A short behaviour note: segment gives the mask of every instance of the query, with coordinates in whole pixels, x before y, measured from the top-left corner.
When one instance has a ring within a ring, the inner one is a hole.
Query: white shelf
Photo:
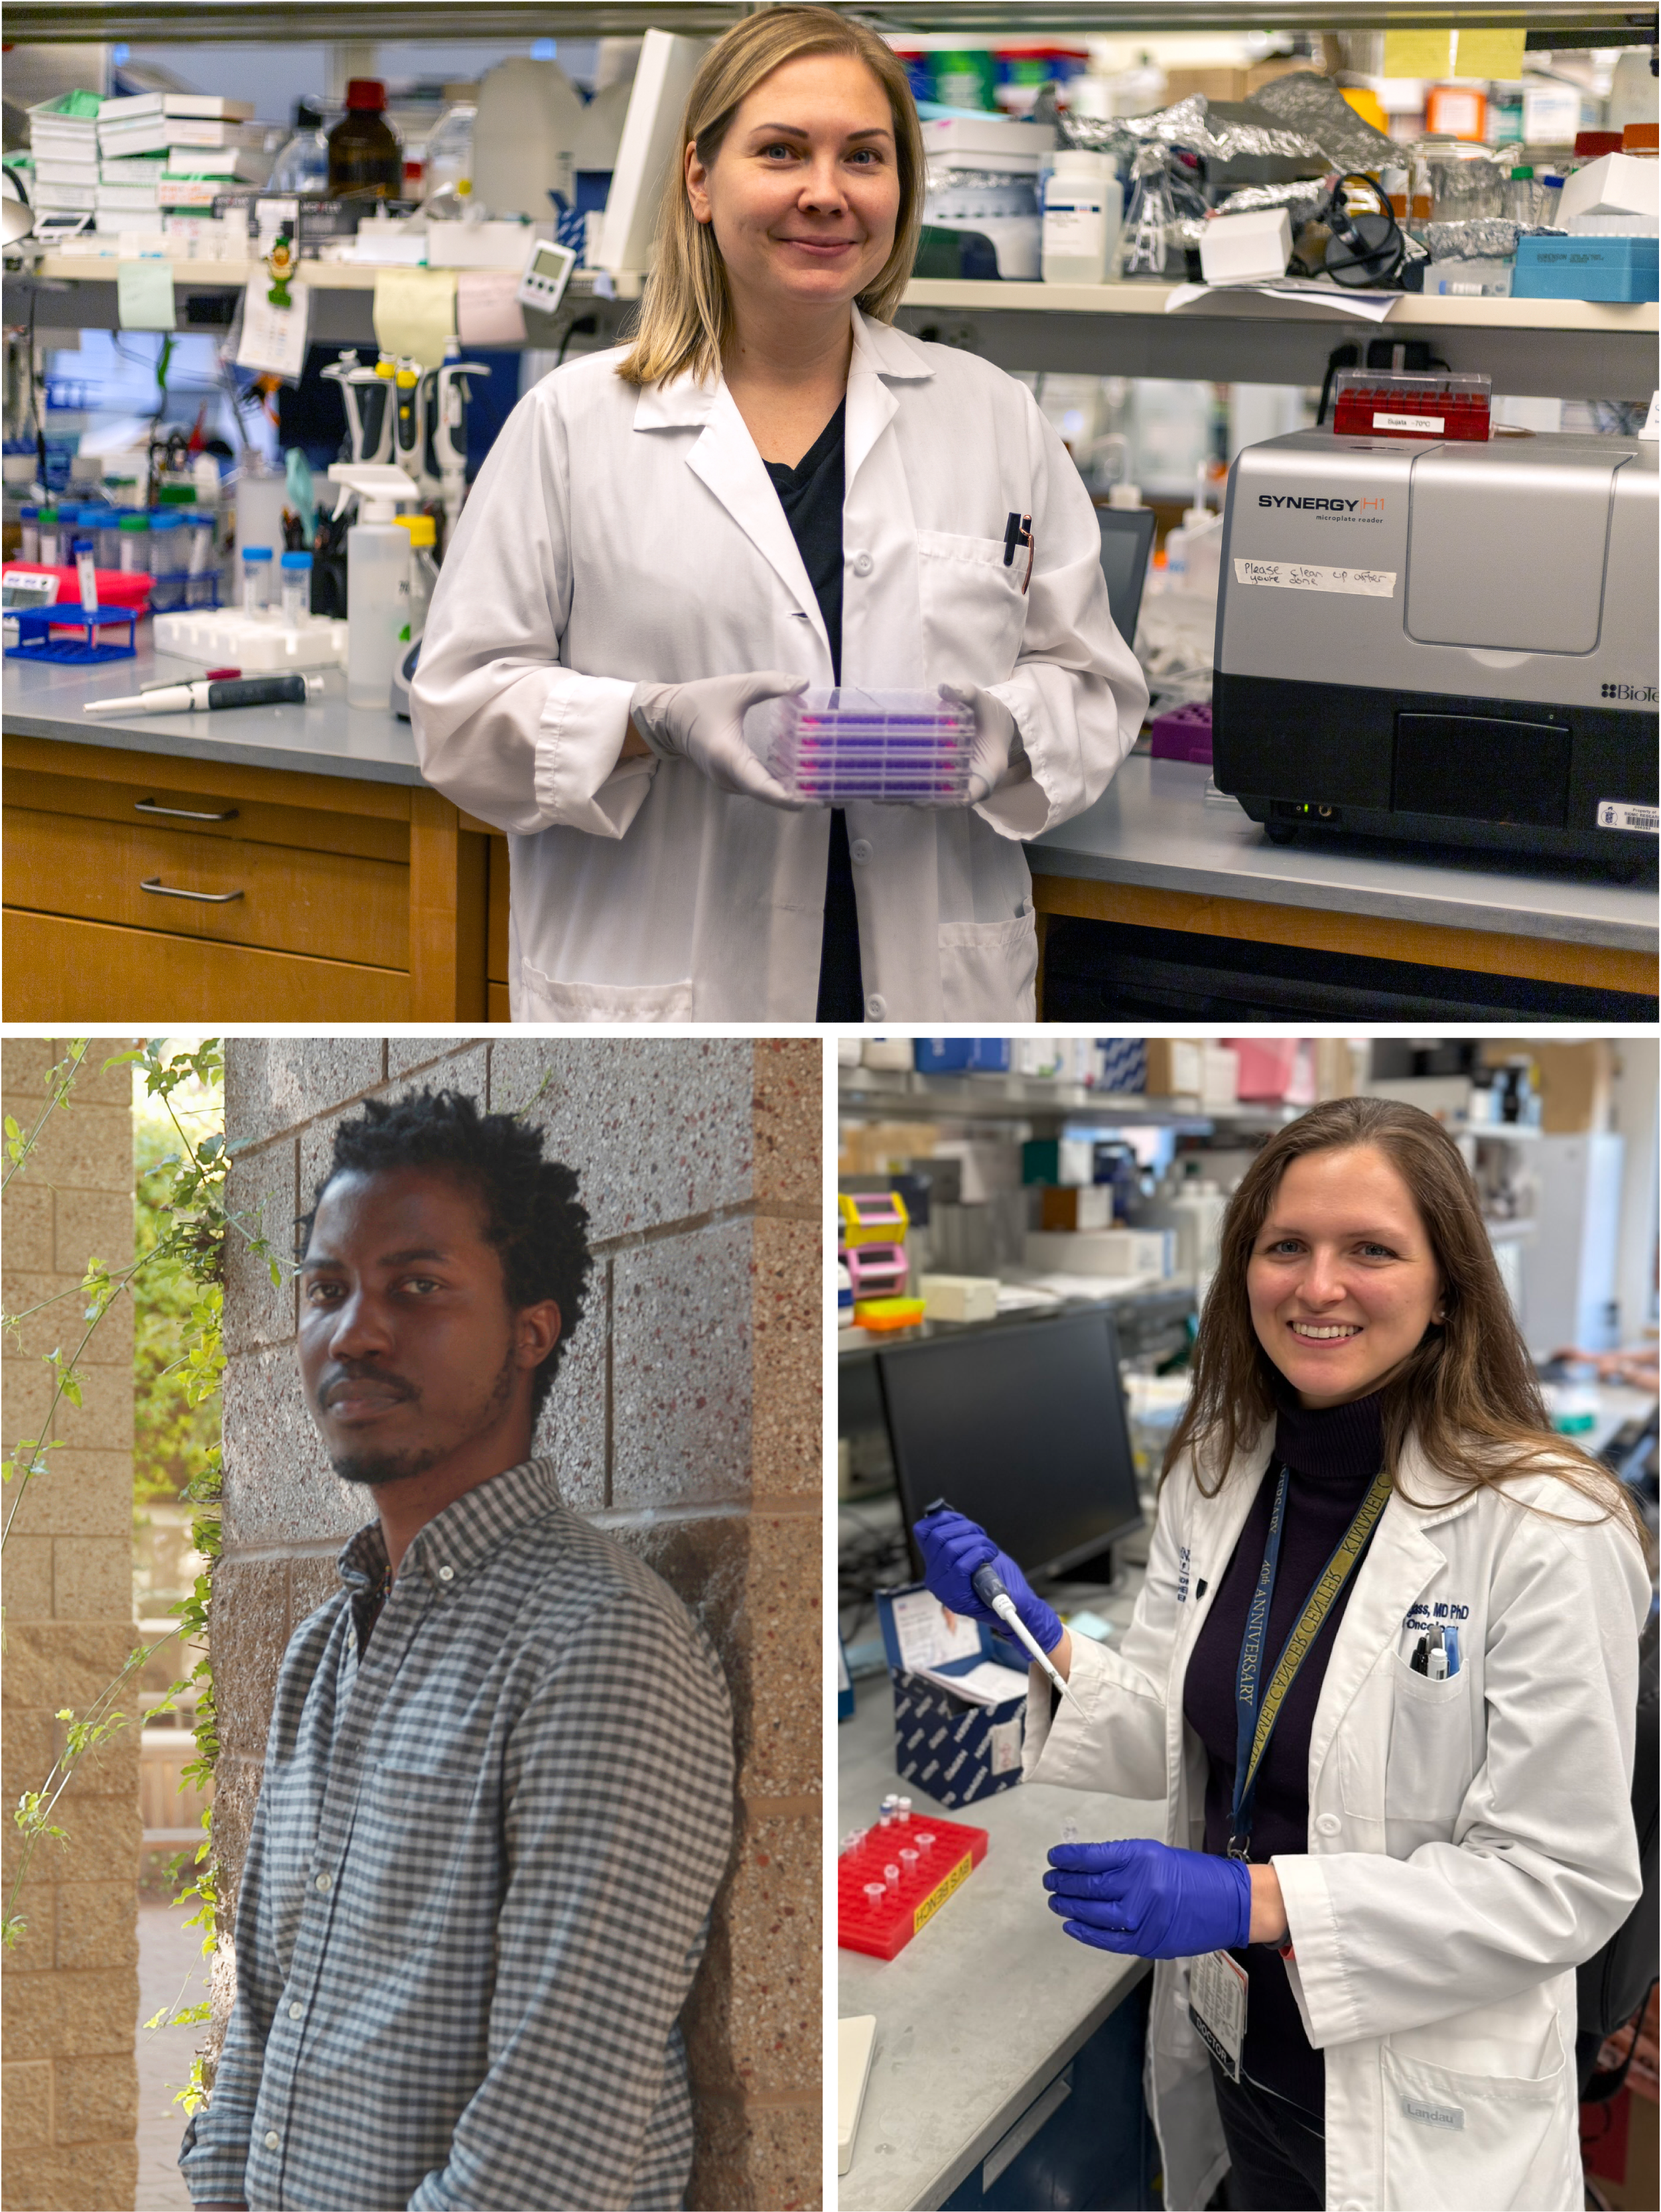
[[[1094,1122],[1103,1126],[1141,1125],[1175,1126],[1202,1130],[1216,1126],[1278,1128],[1304,1109],[1272,1104],[1206,1107],[1196,1098],[1111,1093],[1046,1079],[995,1074],[925,1075],[914,1071],[858,1068],[839,1070],[839,1104],[845,1115],[865,1118],[1028,1120]]]
[[[1500,298],[1460,298],[1402,294],[1378,330],[1421,327],[1555,331],[1634,335],[1654,334],[1661,326],[1657,303],[1615,304],[1588,301]],[[1091,286],[921,278],[907,287],[904,307],[962,312],[1166,317],[1165,302],[1177,286],[1146,282]],[[1368,319],[1352,308],[1346,312],[1342,293],[1329,306],[1223,289],[1166,318],[1175,324],[1217,318],[1333,326]]]
[[[1176,287],[1151,282],[1093,286],[916,278],[908,288],[902,304],[907,309],[963,313],[1080,317],[1158,317],[1176,325],[1211,319],[1260,321],[1333,328],[1364,318],[1343,309],[1342,295],[1332,307],[1234,291],[1222,290],[1166,318],[1165,303]],[[1379,329],[1431,327],[1592,333],[1640,337],[1661,331],[1658,305],[1520,299],[1430,298],[1403,294]],[[263,262],[188,260],[173,262],[174,285],[210,289],[240,287],[263,273]],[[113,283],[118,257],[89,257],[54,252],[42,256],[37,273],[52,282]],[[317,290],[373,290],[379,270],[355,262],[306,260],[299,278]],[[577,272],[566,296],[594,300],[592,272]],[[630,272],[615,279],[618,301],[638,297],[641,278]]]

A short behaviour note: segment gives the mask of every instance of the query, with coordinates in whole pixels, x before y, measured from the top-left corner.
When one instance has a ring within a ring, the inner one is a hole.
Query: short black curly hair
[[[582,1316],[591,1260],[587,1240],[588,1214],[576,1197],[578,1174],[566,1164],[545,1158],[543,1134],[511,1115],[481,1113],[473,1099],[453,1091],[426,1089],[394,1102],[367,1100],[359,1117],[337,1125],[332,1163],[313,1193],[312,1210],[300,1220],[297,1257],[303,1257],[319,1203],[331,1182],[344,1172],[373,1173],[408,1167],[429,1167],[444,1171],[476,1190],[485,1208],[485,1239],[501,1255],[508,1304],[515,1310],[548,1298],[557,1305],[562,1321],[559,1339],[533,1375],[532,1411],[540,1413],[570,1336]]]

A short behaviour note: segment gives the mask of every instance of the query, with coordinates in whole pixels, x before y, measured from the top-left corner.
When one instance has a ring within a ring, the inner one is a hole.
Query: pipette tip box
[[[745,736],[776,779],[794,798],[828,806],[860,799],[895,804],[952,805],[966,799],[976,725],[972,709],[928,691],[871,691],[844,687],[768,702],[745,716]]]
[[[885,1960],[892,1960],[958,1889],[985,1856],[989,1838],[983,1829],[915,1813],[910,1821],[873,1827],[838,1861],[838,1945]],[[882,1882],[885,1893],[880,1901],[867,1898],[866,1886]],[[891,1864],[900,1869],[897,1884],[886,1881],[884,1870]],[[899,1858],[901,1849],[917,1850],[915,1867]],[[932,1839],[926,1848],[918,1840],[925,1835]]]

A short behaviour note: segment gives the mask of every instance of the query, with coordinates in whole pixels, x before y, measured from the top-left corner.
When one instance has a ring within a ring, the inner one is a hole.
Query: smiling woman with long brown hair
[[[1080,1701],[1059,1705],[1037,1669],[1029,1696],[1024,1769],[1029,1778],[1166,1803],[1165,1839],[1060,1845],[1043,1881],[1068,1936],[1104,1949],[1157,1960],[1148,2074],[1171,2207],[1204,2205],[1227,2164],[1234,2205],[1436,2212],[1512,2207],[1568,2212],[1580,2204],[1574,1971],[1623,1923],[1640,1890],[1630,1805],[1640,1632],[1652,1600],[1642,1525],[1625,1492],[1550,1429],[1463,1160],[1445,1129],[1415,1107],[1360,1098],[1316,1107],[1267,1142],[1230,1202],[1196,1350],[1192,1396],[1167,1452],[1148,1570],[1129,1632],[1112,1649],[1073,1638],[983,1530],[944,1511],[917,1524],[929,1587],[953,1610],[988,1619],[970,1577],[994,1559],[1024,1620]]]

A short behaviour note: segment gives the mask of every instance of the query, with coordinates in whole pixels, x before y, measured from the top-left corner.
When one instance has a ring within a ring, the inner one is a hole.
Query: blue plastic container
[[[1630,303],[1658,301],[1658,241],[1656,238],[1587,235],[1555,237],[1524,236],[1518,242],[1512,296]]]

